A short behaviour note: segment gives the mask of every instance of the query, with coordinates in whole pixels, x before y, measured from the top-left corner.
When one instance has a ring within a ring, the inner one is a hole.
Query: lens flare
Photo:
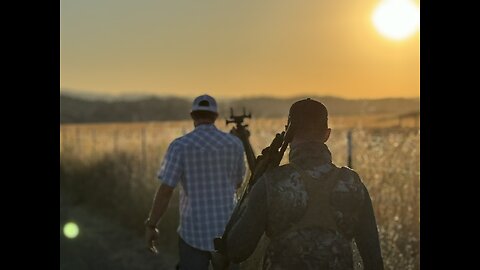
[[[79,233],[79,228],[76,223],[72,222],[69,222],[65,224],[63,228],[63,232],[66,237],[72,239],[77,237]]]

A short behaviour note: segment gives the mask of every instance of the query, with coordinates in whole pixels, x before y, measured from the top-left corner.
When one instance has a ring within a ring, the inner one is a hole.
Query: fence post
[[[114,153],[117,153],[118,148],[117,147],[118,134],[118,130],[116,128],[113,133],[113,147]]]
[[[145,174],[148,168],[148,164],[146,148],[146,131],[144,126],[141,131],[141,150],[142,160],[143,170]]]
[[[96,130],[94,127],[92,130],[92,150],[94,156],[96,153]]]
[[[352,163],[352,130],[349,130],[347,134],[347,142],[348,154],[347,152],[348,166],[349,168],[353,168]]]
[[[76,139],[75,137],[76,143],[75,147],[76,153],[76,155],[80,156],[81,154],[81,147],[80,143],[81,145],[80,136],[80,129],[77,125],[76,130]]]
[[[65,143],[66,143],[65,141],[66,137],[65,133],[66,131],[65,127],[60,127],[60,134],[61,138],[59,139],[61,139],[60,152],[65,152]]]

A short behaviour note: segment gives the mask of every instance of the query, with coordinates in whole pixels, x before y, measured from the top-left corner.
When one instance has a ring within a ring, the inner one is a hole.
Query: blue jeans
[[[189,245],[179,236],[179,262],[176,269],[185,270],[208,270],[210,264],[211,258],[211,254],[209,251],[205,251],[197,249]],[[230,264],[229,270],[238,270],[239,266],[236,264]]]

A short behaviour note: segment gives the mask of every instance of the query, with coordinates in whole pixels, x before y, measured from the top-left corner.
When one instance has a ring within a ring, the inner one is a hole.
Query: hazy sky
[[[331,95],[351,98],[406,97],[419,97],[419,33],[405,40],[395,41],[382,36],[373,26],[372,15],[374,9],[382,0],[239,0],[235,1],[187,0],[61,0],[61,36],[60,86],[64,89],[82,90],[103,94],[148,93],[166,95],[194,96],[207,93],[220,97],[232,97],[261,95],[290,96],[306,94]]]

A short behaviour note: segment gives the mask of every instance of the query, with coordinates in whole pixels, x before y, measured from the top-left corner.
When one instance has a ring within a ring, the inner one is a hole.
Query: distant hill
[[[308,96],[314,99],[320,101],[325,104],[329,111],[329,114],[338,116],[342,115],[369,114],[385,113],[386,114],[396,114],[405,113],[413,111],[418,111],[420,106],[419,102],[419,98],[399,98],[377,99],[346,99],[328,96]],[[245,105],[255,116],[270,117],[287,117],[289,108],[293,102],[306,98],[302,96],[293,98],[281,99],[267,97],[263,98],[254,98],[234,100],[230,103],[236,108],[239,108]]]
[[[192,100],[188,99],[175,97],[138,97],[132,100],[123,100],[115,99],[97,100],[87,99],[61,93],[60,100],[60,117],[61,123],[84,123],[107,122],[131,122],[154,121],[181,120],[190,119],[189,112]],[[402,114],[419,110],[419,98],[395,98],[368,100],[355,99],[346,99],[328,96],[322,97],[311,96],[311,98],[321,101],[327,106],[330,115],[336,116],[362,114],[360,115],[381,113],[390,114]],[[306,97],[287,98],[283,99],[270,97],[257,97],[251,98],[224,100],[218,100],[220,117],[227,117],[230,113],[230,107],[234,108],[236,114],[240,114],[243,107],[255,117],[286,117],[292,103]]]

